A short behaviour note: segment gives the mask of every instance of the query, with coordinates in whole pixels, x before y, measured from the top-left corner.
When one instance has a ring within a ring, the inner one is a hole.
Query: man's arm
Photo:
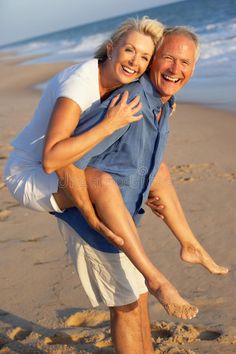
[[[187,221],[183,210],[174,186],[172,182],[169,170],[166,164],[162,163],[158,173],[155,178],[151,188],[147,204],[152,210],[156,214],[158,210],[156,209],[157,205],[161,203],[164,207],[161,212],[163,216],[164,221],[181,245],[181,259],[187,262],[196,264],[200,264],[213,274],[226,274],[229,269],[218,265],[214,261],[198,241],[192,231]],[[158,196],[158,201],[155,197]]]
[[[193,234],[189,226],[185,216],[177,194],[174,185],[173,185],[168,167],[165,163],[162,163],[158,172],[154,180],[150,190],[148,200],[146,204],[150,207],[155,214],[157,213],[159,204],[163,205],[162,213],[164,221],[174,234],[177,239],[182,243],[183,243],[185,239],[189,239],[189,234]],[[158,199],[155,198],[158,196]]]

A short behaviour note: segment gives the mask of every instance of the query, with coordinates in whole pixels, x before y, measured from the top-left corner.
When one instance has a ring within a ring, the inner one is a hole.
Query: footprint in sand
[[[212,341],[217,339],[223,334],[221,333],[216,331],[210,330],[204,330],[199,334],[198,339],[200,339],[202,341]]]
[[[102,348],[107,347],[112,345],[109,328],[98,329],[94,329],[68,328],[61,328],[53,331],[55,332],[44,339],[44,344],[50,345],[55,344],[67,344],[67,345],[79,343],[85,347],[88,347],[92,345],[98,348]]]
[[[4,221],[10,216],[11,212],[10,210],[6,209],[2,210],[0,210],[0,221]]]
[[[31,330],[27,330],[20,327],[17,327],[10,331],[10,334],[9,332],[8,336],[10,339],[15,341],[16,340],[23,340],[27,338],[30,334],[32,332]]]
[[[214,328],[209,328],[197,326],[190,325],[181,323],[179,324],[162,322],[162,323],[156,322],[151,325],[152,335],[155,344],[157,344],[159,349],[163,350],[164,346],[166,350],[168,345],[170,350],[173,345],[183,345],[186,343],[193,343],[197,341],[213,341],[229,343],[229,337],[232,343],[236,342],[236,337],[229,334],[225,335],[222,330],[217,330]],[[176,346],[172,348],[176,350]],[[168,351],[163,351],[166,352],[170,353]]]
[[[78,312],[70,316],[64,323],[70,328],[66,328],[55,330],[53,334],[47,337],[44,342],[46,344],[68,344],[79,343],[85,345],[89,345],[93,344],[96,348],[104,348],[112,346],[109,327],[103,327],[109,323],[106,322],[110,319],[109,311],[103,311],[87,310]]]
[[[220,171],[214,163],[203,163],[201,164],[184,164],[172,166],[170,169],[173,180],[180,183],[192,182],[202,180],[206,180],[214,178],[223,178],[229,181],[232,181],[236,179],[236,173],[234,172],[228,172]]]
[[[66,321],[66,325],[69,326],[74,327],[83,326],[94,327],[103,323],[104,322],[109,321],[110,317],[110,315],[108,311],[103,311],[88,310],[80,312],[79,312],[69,317]]]
[[[152,326],[152,336],[157,344],[181,344],[194,342],[199,336],[200,332],[192,325],[186,325],[182,323],[177,325],[173,323],[166,323],[164,322],[160,323],[156,322],[155,326]]]
[[[53,344],[58,344],[71,345],[78,344],[83,347],[84,350],[89,350],[93,347],[101,350],[105,353],[114,353],[112,344],[109,326],[108,325],[104,326],[104,322],[108,321],[109,317],[109,313],[105,311],[86,310],[86,311],[77,312],[66,320],[66,323],[69,328],[62,328],[55,330],[44,340],[44,344],[50,345]],[[236,344],[236,336],[230,332],[226,334],[226,331],[216,329],[216,327],[212,328],[190,325],[183,323],[175,324],[177,323],[153,322],[151,325],[151,329],[155,353],[164,354],[162,353],[177,354],[196,354],[191,350],[185,347],[185,345],[201,341],[213,341],[216,343]]]
[[[233,173],[223,173],[219,174],[219,177],[224,178],[229,181],[232,181],[236,179],[236,173],[232,172]]]

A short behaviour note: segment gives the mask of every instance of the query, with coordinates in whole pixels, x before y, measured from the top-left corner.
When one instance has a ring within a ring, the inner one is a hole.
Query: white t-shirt
[[[98,59],[93,59],[82,64],[77,64],[65,69],[51,79],[42,97],[31,121],[11,143],[14,148],[22,150],[32,159],[36,161],[41,161],[45,137],[48,125],[54,105],[55,105],[57,98],[62,97],[70,98],[78,104],[83,112],[92,106],[100,104],[99,80],[98,69]]]

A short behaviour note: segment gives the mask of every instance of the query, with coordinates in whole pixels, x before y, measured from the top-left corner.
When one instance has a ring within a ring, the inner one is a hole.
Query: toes
[[[196,317],[197,313],[198,313],[198,309],[194,306],[185,306],[185,308],[183,312],[183,317],[181,318],[186,319],[194,319],[192,318]]]
[[[222,272],[223,274],[227,274],[229,271],[229,269],[224,267],[222,267]]]
[[[164,306],[165,309],[169,315],[174,316],[178,318],[183,319],[185,320],[195,318],[198,312],[198,308],[194,306],[188,305],[180,305],[168,304]]]
[[[229,269],[225,267],[217,266],[213,272],[213,273],[218,274],[227,274],[229,271]]]

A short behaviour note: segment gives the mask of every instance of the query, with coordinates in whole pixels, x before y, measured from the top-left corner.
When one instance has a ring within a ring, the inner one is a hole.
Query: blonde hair
[[[155,46],[156,46],[163,34],[164,27],[161,23],[156,20],[151,19],[145,16],[140,19],[136,18],[130,18],[124,22],[111,34],[110,38],[103,42],[98,48],[95,53],[94,57],[104,62],[107,58],[107,43],[111,43],[116,46],[120,39],[130,31],[135,31],[145,35],[150,36]]]
[[[181,35],[182,35],[192,40],[194,43],[196,47],[196,61],[198,60],[200,53],[200,43],[198,37],[189,27],[183,26],[176,26],[172,27],[166,27],[163,32],[163,35],[158,42],[156,49],[158,49],[162,44],[165,38],[170,35],[176,35],[174,34]]]

